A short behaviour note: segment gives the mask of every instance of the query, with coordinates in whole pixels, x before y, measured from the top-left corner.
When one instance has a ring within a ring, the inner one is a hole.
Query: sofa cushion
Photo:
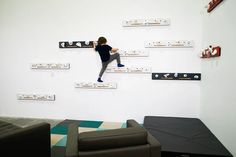
[[[11,131],[20,129],[21,128],[10,123],[2,121],[0,121],[0,135],[3,136],[5,134],[9,133]]]
[[[145,129],[141,127],[132,127],[130,128],[125,128],[110,130],[100,131],[86,132],[79,134],[78,149],[82,151],[94,150],[105,149],[119,148],[124,147],[140,145],[147,144],[147,133]]]

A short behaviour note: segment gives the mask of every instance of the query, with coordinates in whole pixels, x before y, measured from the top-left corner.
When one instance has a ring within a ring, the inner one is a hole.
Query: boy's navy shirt
[[[113,48],[108,45],[97,45],[95,49],[96,52],[97,50],[99,54],[102,61],[103,62],[107,62],[110,58],[110,52],[112,49]]]

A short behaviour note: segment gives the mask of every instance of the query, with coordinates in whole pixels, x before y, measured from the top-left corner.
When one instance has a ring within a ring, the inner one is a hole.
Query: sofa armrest
[[[161,145],[158,140],[154,137],[148,132],[147,141],[150,146],[150,151],[151,157],[161,157]]]
[[[50,144],[51,146],[50,139],[50,124],[46,123],[41,123],[39,124],[33,125],[25,128],[21,128],[13,131],[9,131],[9,133],[5,134],[2,136],[0,136],[0,154],[5,154],[5,156],[16,156],[33,157],[31,156],[38,157],[50,157],[51,153],[51,149]]]
[[[66,157],[78,157],[78,139],[79,135],[78,130],[78,125],[76,124],[70,124],[68,127],[67,139],[66,148]]]
[[[134,120],[133,119],[129,119],[128,121],[127,119],[126,125],[127,123],[127,128],[130,127],[140,127],[140,124]]]

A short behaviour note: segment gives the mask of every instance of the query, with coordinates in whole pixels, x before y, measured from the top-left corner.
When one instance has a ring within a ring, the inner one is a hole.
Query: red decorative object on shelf
[[[216,6],[220,4],[223,0],[211,0],[208,5],[208,7],[207,12],[210,13]]]
[[[219,46],[213,47],[210,45],[209,47],[203,50],[200,56],[202,58],[206,58],[217,57],[221,56],[221,47]]]

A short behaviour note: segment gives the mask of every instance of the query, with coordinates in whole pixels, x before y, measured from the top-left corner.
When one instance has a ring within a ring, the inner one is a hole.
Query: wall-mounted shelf
[[[170,19],[166,19],[158,18],[156,19],[138,19],[126,20],[122,22],[123,27],[135,27],[150,26],[166,26],[170,25]]]
[[[80,83],[75,83],[75,88],[79,88],[92,89],[115,89],[117,88],[117,84],[115,83],[103,83],[105,82],[101,83],[85,82],[78,82]]]
[[[201,74],[199,73],[152,73],[152,80],[194,80],[198,81],[201,80]]]
[[[148,48],[192,48],[194,46],[194,42],[191,40],[178,40],[176,41],[149,41],[145,42],[145,47]]]
[[[120,67],[110,66],[112,67],[107,67],[106,72],[109,73],[151,73],[151,68],[149,67],[124,67],[118,68]]]
[[[33,63],[35,64],[31,64],[31,69],[35,69],[39,70],[43,69],[41,70],[66,70],[70,69],[70,63]]]
[[[136,50],[120,50],[119,53],[121,57],[148,57],[149,56],[149,52],[148,51]]]
[[[214,7],[215,8],[224,0],[211,0],[208,5],[207,12],[210,13],[213,9],[214,11]]]
[[[221,55],[221,47],[219,46],[212,47],[211,44],[210,46],[202,51],[200,56],[201,58],[205,58],[220,57]]]
[[[44,101],[55,101],[55,95],[40,94],[17,94],[17,99],[20,100],[29,100]]]
[[[59,48],[93,48],[94,46],[94,41],[63,41],[59,42]]]

